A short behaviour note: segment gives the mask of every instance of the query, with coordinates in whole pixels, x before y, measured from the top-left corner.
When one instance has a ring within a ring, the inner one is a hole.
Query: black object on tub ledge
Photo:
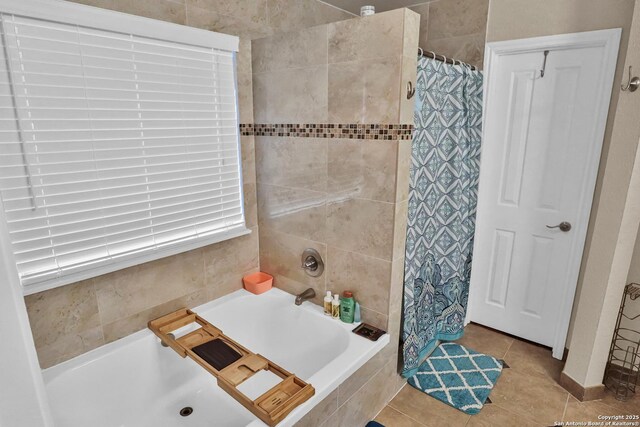
[[[368,339],[372,341],[376,341],[387,332],[374,326],[370,325],[366,323],[362,323],[351,331],[358,335]]]

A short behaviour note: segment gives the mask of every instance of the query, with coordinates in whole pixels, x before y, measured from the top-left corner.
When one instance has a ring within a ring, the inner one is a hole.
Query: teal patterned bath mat
[[[445,343],[438,346],[419,368],[416,374],[408,379],[408,383],[415,388],[455,408],[468,414],[477,414],[482,408],[497,380],[501,373],[503,367],[502,362],[493,357],[470,350],[459,344],[453,343]]]

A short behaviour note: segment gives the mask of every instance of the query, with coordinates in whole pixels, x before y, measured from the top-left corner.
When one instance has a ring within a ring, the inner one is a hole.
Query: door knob
[[[559,224],[554,226],[546,225],[547,228],[551,229],[558,228],[563,232],[567,232],[571,230],[572,226],[569,222],[564,221]]]

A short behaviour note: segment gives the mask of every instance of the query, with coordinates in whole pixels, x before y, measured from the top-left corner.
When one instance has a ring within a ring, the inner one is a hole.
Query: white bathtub
[[[265,426],[262,422],[217,386],[216,379],[190,359],[183,359],[172,350],[161,346],[156,336],[148,330],[144,330],[43,371],[44,378],[56,427],[204,427]],[[316,393],[312,398],[292,411],[280,425],[290,427],[389,342],[387,334],[374,343],[350,332],[355,327],[324,316],[321,308],[308,302],[295,307],[294,296],[275,288],[259,296],[241,290],[198,307],[193,310],[250,350],[261,354],[313,385]],[[179,411],[186,406],[194,408],[189,417],[180,416]]]

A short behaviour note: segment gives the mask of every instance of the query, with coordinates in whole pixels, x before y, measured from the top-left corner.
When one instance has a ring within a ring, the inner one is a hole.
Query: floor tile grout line
[[[387,404],[387,407],[391,401],[407,386],[408,386],[408,381],[407,383],[406,379],[403,379],[403,383],[402,385],[397,391],[391,398]]]
[[[604,399],[598,399],[593,401],[597,401],[606,406],[609,408],[614,409],[612,410],[620,411],[620,409],[613,406],[604,401]],[[588,402],[590,401],[586,401],[584,402],[579,402],[582,403]],[[627,403],[632,401],[630,400],[627,401]]]
[[[564,421],[566,414],[568,406],[568,404],[570,400],[570,393],[567,392],[567,396],[561,420],[558,421]]]
[[[513,345],[515,341],[515,338],[512,338],[510,343],[502,357],[502,360],[506,360],[505,359],[508,353]]]
[[[515,416],[522,417],[536,424],[538,423],[526,415],[512,409],[506,408],[497,404],[496,405],[496,406],[505,411]],[[492,402],[493,405],[496,402]]]
[[[409,418],[417,423],[422,426],[426,426],[425,424],[408,414],[407,414],[398,408],[395,407],[391,405],[391,401],[387,406],[388,406],[392,409]]]
[[[383,411],[387,409],[393,412],[397,412],[402,417],[406,417],[414,421],[416,421],[412,418],[393,407],[389,404],[386,405],[380,410],[373,419],[375,421]],[[424,424],[419,424],[422,425]]]
[[[401,410],[401,409],[394,406],[392,404],[393,399],[386,405],[388,406],[392,409],[409,418],[417,423],[422,426],[428,427],[428,426],[412,416]],[[442,402],[441,402],[425,393],[425,396],[432,398],[437,401],[443,405],[450,406]],[[470,414],[464,414],[467,415],[467,422],[465,422],[465,427],[471,418]],[[403,387],[410,387],[410,386],[407,382]],[[396,396],[400,393],[401,389],[396,395]]]
[[[523,418],[535,424],[539,423],[533,419],[528,415],[520,412],[513,409],[510,409],[503,406],[499,403],[496,403],[496,401],[492,401],[492,405],[496,406],[505,411],[516,416],[522,417]]]
[[[537,380],[544,381],[551,380],[549,385],[561,388],[563,392],[567,393],[567,399],[563,408],[563,412],[562,416],[564,419],[564,416],[568,402],[570,398],[570,394],[555,381],[550,378],[544,378],[534,374],[530,374],[527,370],[521,370],[517,368],[510,367],[510,371],[511,370],[532,379]],[[509,412],[525,418],[534,423],[538,422],[526,415],[514,409],[509,409],[499,404],[494,401],[493,403],[500,408]],[[505,354],[505,358],[508,352],[508,350]],[[509,349],[512,347],[510,345]]]
[[[469,425],[471,420],[472,416],[469,416],[469,418],[467,418],[467,420],[464,425],[465,427]]]

